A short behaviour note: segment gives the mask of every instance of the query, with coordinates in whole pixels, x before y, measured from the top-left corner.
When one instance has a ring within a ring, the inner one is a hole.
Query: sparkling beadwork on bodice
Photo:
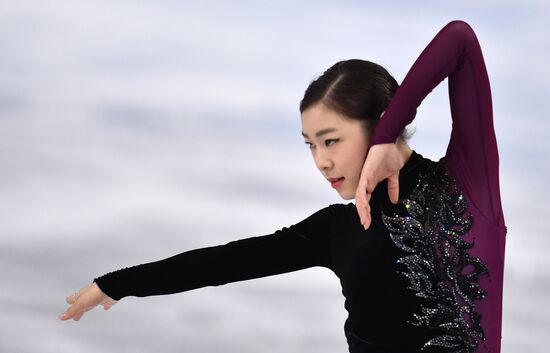
[[[395,213],[390,216],[382,212],[382,220],[396,246],[408,253],[396,261],[405,266],[397,270],[411,282],[407,289],[414,291],[415,295],[421,299],[421,312],[414,313],[413,318],[408,323],[417,326],[424,326],[442,333],[424,343],[422,350],[428,347],[446,347],[448,352],[459,353],[472,353],[477,349],[480,339],[485,340],[484,330],[480,323],[481,315],[476,311],[475,300],[483,299],[487,293],[479,286],[480,275],[489,275],[487,266],[481,259],[471,256],[468,252],[474,245],[474,241],[469,242],[464,239],[472,227],[473,218],[471,214],[465,214],[469,204],[453,178],[444,171],[443,166],[445,158],[441,158],[433,167],[421,174],[409,197],[398,201],[406,208],[402,215]]]

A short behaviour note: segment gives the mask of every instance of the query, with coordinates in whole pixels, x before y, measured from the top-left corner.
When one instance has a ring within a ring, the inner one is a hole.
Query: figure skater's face
[[[354,199],[361,171],[366,157],[369,139],[361,122],[347,117],[328,108],[323,103],[317,103],[304,111],[301,116],[302,126],[302,133],[306,143],[310,148],[316,165],[331,186],[336,189],[340,196],[347,200]]]

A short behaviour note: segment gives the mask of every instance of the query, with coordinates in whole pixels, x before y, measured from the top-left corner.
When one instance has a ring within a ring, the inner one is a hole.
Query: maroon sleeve
[[[499,160],[496,139],[493,125],[492,102],[489,80],[480,45],[475,33],[469,24],[460,20],[454,20],[445,25],[435,36],[422,52],[409,71],[388,106],[384,115],[375,128],[370,144],[394,143],[404,127],[412,121],[417,108],[428,94],[442,81],[448,77],[449,100],[452,119],[452,131],[445,158],[446,169],[457,181],[477,209],[491,222],[495,222],[501,211],[498,168]]]

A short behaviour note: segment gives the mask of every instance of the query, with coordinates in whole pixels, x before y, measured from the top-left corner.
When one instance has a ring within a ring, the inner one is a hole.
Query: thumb
[[[389,177],[388,178],[388,193],[390,200],[393,204],[397,204],[399,197],[399,170],[397,173]]]
[[[104,310],[108,310],[117,303],[115,302],[109,302],[111,303],[107,303],[103,304]]]

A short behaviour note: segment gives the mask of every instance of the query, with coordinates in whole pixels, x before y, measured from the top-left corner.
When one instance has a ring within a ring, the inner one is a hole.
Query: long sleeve
[[[450,22],[440,30],[419,56],[407,74],[388,106],[383,117],[378,123],[372,136],[371,145],[386,143],[394,143],[404,127],[412,121],[414,113],[425,97],[442,81],[448,77],[449,96],[452,119],[452,131],[445,157],[447,170],[455,178],[474,205],[489,222],[495,224],[498,217],[502,213],[499,186],[497,144],[493,125],[492,104],[489,80],[480,46],[473,29],[464,21],[456,20]]]
[[[334,209],[332,205],[320,210],[298,223],[278,230],[271,234],[235,240],[223,245],[195,249],[158,261],[139,265],[114,271],[94,279],[100,289],[112,298],[118,300],[126,296],[136,296],[140,297],[176,293],[207,286],[219,286],[227,283],[257,278],[294,271],[316,266],[330,267],[330,239],[331,219]]]

